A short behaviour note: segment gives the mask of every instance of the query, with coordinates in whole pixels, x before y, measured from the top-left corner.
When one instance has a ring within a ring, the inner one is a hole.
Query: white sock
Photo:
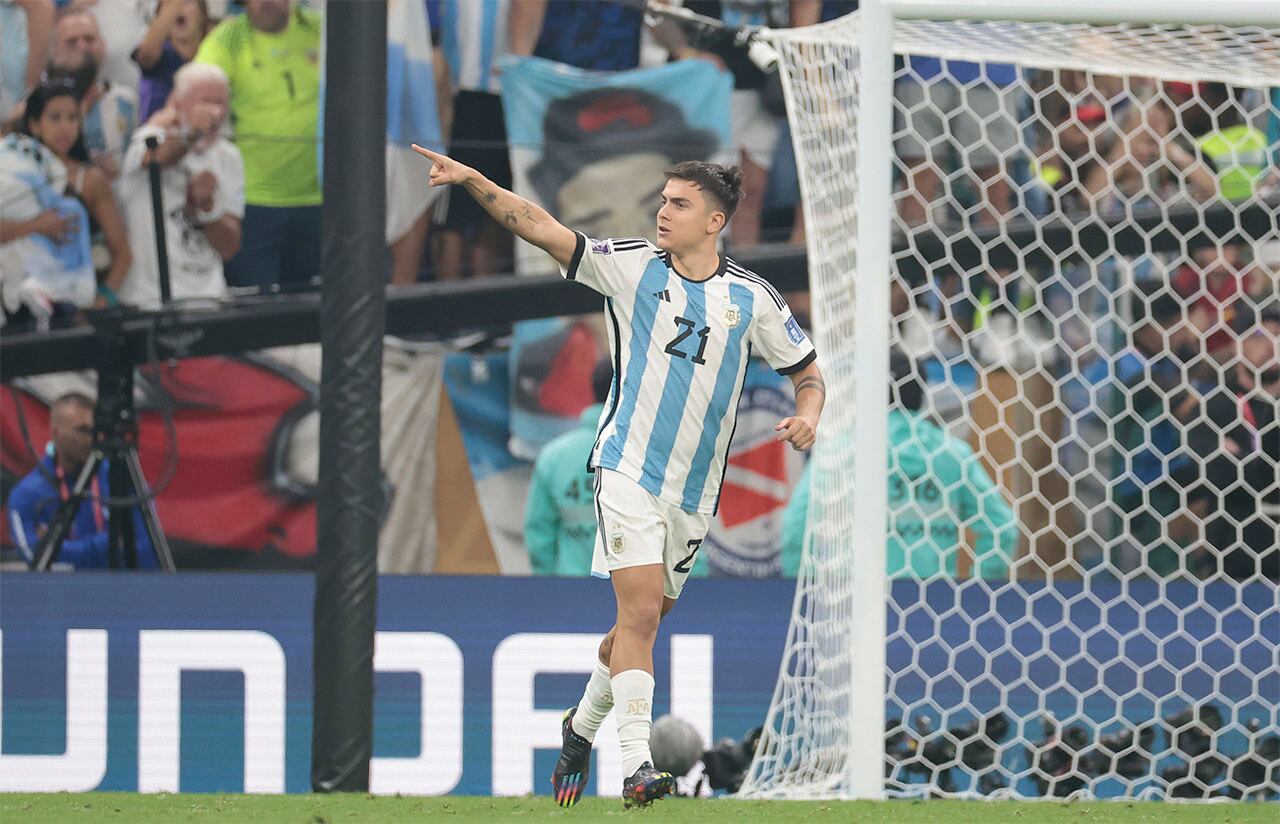
[[[594,740],[596,733],[614,704],[611,683],[609,666],[601,662],[597,658],[595,668],[587,684],[582,698],[571,720],[571,726],[574,732],[590,741]]]
[[[619,673],[612,678],[612,690],[617,711],[618,733],[621,745],[623,762],[623,774],[629,778],[644,762],[652,762],[649,744],[652,713],[652,701],[655,684],[653,676],[642,670],[633,669]]]

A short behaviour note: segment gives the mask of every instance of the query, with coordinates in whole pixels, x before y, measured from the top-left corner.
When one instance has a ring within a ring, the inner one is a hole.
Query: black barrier
[[[1239,204],[1136,209],[1131,214],[1067,216],[1044,220],[1013,220],[998,228],[964,232],[941,226],[922,226],[909,236],[895,235],[893,247],[894,266],[903,277],[916,282],[949,266],[960,270],[1020,265],[1048,268],[1068,258],[1190,250],[1229,239],[1260,239],[1275,232],[1280,201],[1270,200]],[[387,332],[398,335],[431,332],[443,333],[522,320],[601,311],[602,299],[593,291],[553,276],[518,277],[506,275],[481,280],[426,284],[387,290]],[[124,324],[135,362],[146,363],[151,347],[163,359],[233,353],[319,341],[319,297],[313,293],[232,300],[214,309],[174,309],[161,313],[164,323],[141,316]],[[4,380],[56,371],[89,368],[93,365],[93,331],[87,328],[0,335],[0,375]],[[804,249],[787,246],[765,246],[733,255],[739,263],[769,279],[780,291],[804,290],[809,283]]]
[[[318,341],[320,299],[318,294],[301,293],[284,296],[240,298],[205,308],[176,308],[156,313],[139,314],[124,323],[130,351],[137,364],[155,357],[162,359],[228,354]],[[408,335],[425,332],[447,333],[469,328],[502,325],[513,321],[599,312],[604,301],[595,291],[553,275],[524,277],[505,275],[476,280],[423,284],[386,290],[386,327],[389,334]],[[0,374],[4,380],[92,366],[94,345],[92,329],[73,329],[0,335]],[[808,288],[803,251],[791,246],[761,247],[736,260],[769,279],[782,292]]]
[[[314,689],[311,782],[313,791],[368,792],[372,752],[374,635],[376,626],[377,550],[384,491],[380,473],[381,379],[385,313],[385,159],[387,6],[385,2],[337,2],[328,4],[323,231],[320,309],[322,351],[313,654]]]

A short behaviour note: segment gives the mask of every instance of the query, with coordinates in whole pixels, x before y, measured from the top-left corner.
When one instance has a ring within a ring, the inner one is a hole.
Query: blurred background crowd
[[[30,282],[43,296],[22,295],[20,283],[6,289],[8,322],[25,322],[30,312],[72,315],[75,309],[112,302],[154,303],[155,266],[143,148],[146,136],[174,136],[176,143],[162,161],[166,170],[176,167],[169,205],[185,201],[175,264],[175,298],[210,297],[244,286],[266,291],[314,288],[318,271],[321,191],[318,156],[321,119],[323,2],[264,0],[4,0],[0,7],[5,54],[0,99],[6,153],[38,158],[38,174],[6,175],[4,241],[41,237],[65,248],[88,236],[89,250],[60,248],[63,288]],[[698,56],[734,73],[734,147],[723,147],[722,159],[742,164],[750,196],[731,232],[735,246],[803,238],[797,212],[798,186],[781,110],[758,104],[765,76],[739,53],[700,50],[674,25],[646,26],[641,4],[560,0],[405,0],[420,8],[394,19],[422,23],[407,35],[428,37],[434,89],[419,89],[436,102],[424,138],[441,137],[450,151],[504,185],[512,185],[500,82],[504,58],[530,55],[585,70],[617,72]],[[393,285],[513,272],[511,238],[463,198],[401,195],[392,188],[388,230],[388,278]],[[690,0],[685,6],[736,26],[808,24],[850,11],[857,3],[810,0],[747,3]],[[215,216],[235,218],[222,232],[207,228]],[[42,250],[25,243],[9,255],[39,255]],[[184,72],[188,63],[221,69]],[[85,266],[97,275],[90,290]]]
[[[1069,556],[1074,575],[1095,564],[1160,573],[1280,578],[1277,399],[1280,395],[1280,242],[1213,230],[1203,221],[1184,236],[1181,250],[1118,254],[1113,244],[1084,245],[1049,269],[925,265],[922,275],[894,276],[894,506],[904,514],[891,553],[892,574],[1006,576],[1033,536],[1036,548],[1021,574],[1044,575]],[[315,289],[320,263],[324,4],[303,0],[1,0],[0,256],[6,333],[79,323],[85,310],[119,304],[153,307],[160,303],[148,162],[159,163],[174,298],[188,300]],[[742,166],[746,197],[726,239],[728,253],[803,244],[805,227],[795,155],[776,78],[761,71],[732,38],[645,15],[642,3],[562,0],[394,0],[389,31],[387,279],[392,286],[551,270],[536,259],[522,264],[509,236],[463,193],[427,190],[423,165],[394,151],[413,141],[440,146],[502,185],[537,194],[560,218],[594,234],[626,234],[631,213],[645,234],[657,202],[617,183],[693,154]],[[1239,209],[1280,195],[1280,90],[909,57],[899,59],[895,92],[895,227],[899,260],[912,257],[916,238],[964,234],[986,239],[1049,215],[1092,216],[1104,232],[1179,210]],[[534,572],[584,573],[594,532],[582,462],[603,397],[591,393],[587,376],[601,351],[598,335],[577,359],[572,402],[536,401],[558,423],[512,451],[532,474],[523,535]],[[694,64],[729,87],[721,140],[712,140],[692,111],[639,92],[619,95],[610,77],[677,64]],[[547,107],[542,161],[515,163],[527,146],[511,87],[520,57],[540,58],[554,72],[595,71],[555,127],[558,102]],[[811,26],[855,11],[857,0],[684,0],[680,6],[729,26]],[[804,534],[808,477],[788,469],[768,562],[748,575],[795,571]],[[625,163],[553,157],[607,134],[629,134]],[[977,400],[1013,434],[1003,446],[983,436]],[[519,413],[527,383],[513,353],[511,407]],[[489,367],[475,358],[461,383],[484,383]],[[802,323],[809,325],[807,295],[788,296]],[[561,357],[576,341],[572,327],[554,337]],[[1016,424],[1003,417],[1016,402],[1035,422]]]

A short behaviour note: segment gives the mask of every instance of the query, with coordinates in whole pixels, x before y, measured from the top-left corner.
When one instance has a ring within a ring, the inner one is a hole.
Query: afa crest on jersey
[[[736,305],[730,304],[724,308],[723,319],[727,328],[735,328],[739,325],[741,318],[740,308]]]

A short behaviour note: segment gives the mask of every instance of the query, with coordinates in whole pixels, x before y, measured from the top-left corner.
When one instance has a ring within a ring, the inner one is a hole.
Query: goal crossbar
[[[1121,24],[1220,25],[1235,27],[1280,25],[1280,10],[1272,0],[1208,0],[1198,3],[1181,3],[1164,0],[1073,0],[1067,4],[1048,0],[977,0],[971,3],[960,0],[871,0],[861,6],[880,5],[896,20],[965,20],[1075,23],[1099,25]]]

